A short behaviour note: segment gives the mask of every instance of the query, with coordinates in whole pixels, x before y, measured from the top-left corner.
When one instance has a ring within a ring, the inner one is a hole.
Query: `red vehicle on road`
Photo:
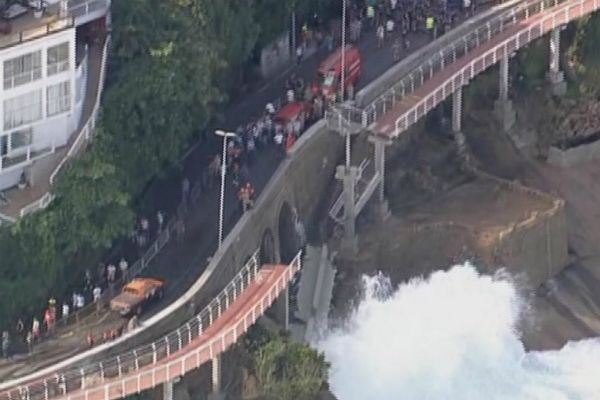
[[[345,66],[344,89],[347,97],[352,97],[357,83],[362,73],[362,57],[359,49],[351,45],[346,45],[343,51],[341,47],[336,50],[321,63],[318,70],[319,75],[317,84],[313,86],[324,96],[327,101],[334,101],[341,96],[341,88],[342,54],[345,53]]]
[[[304,101],[295,101],[286,104],[277,112],[274,119],[276,123],[280,123],[286,131],[293,131],[293,126],[294,122],[299,121],[300,123],[300,133],[304,130],[307,120],[311,118],[312,114],[312,107],[311,103]]]

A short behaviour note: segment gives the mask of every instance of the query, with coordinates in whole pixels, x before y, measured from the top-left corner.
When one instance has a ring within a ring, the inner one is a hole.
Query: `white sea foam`
[[[511,283],[502,279],[479,275],[472,265],[453,266],[448,272],[436,272],[426,279],[417,279],[392,290],[389,280],[381,276],[364,278],[365,297],[347,322],[346,327],[329,333],[317,345],[332,364],[330,387],[339,400],[363,400],[367,399],[388,400],[459,400],[463,399],[484,400],[516,400],[525,399],[548,400],[600,400],[600,340],[593,339],[569,343],[559,351],[526,352],[519,337],[516,326],[523,304]]]

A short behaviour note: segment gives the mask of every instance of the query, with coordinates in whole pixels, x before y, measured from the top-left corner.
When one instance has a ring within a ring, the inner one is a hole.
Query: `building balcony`
[[[47,8],[43,11],[37,12],[32,8],[25,7],[20,4],[13,4],[3,12],[0,22],[0,49],[13,46],[73,27],[75,19],[71,16],[61,16],[59,11],[59,6],[55,5]]]
[[[68,0],[68,7],[69,13],[74,19],[75,25],[79,26],[102,17],[106,16],[110,8],[110,0]]]
[[[12,46],[35,39],[66,29],[81,25],[103,17],[107,14],[110,6],[110,0],[67,0],[67,11],[61,12],[61,0],[42,0],[44,6],[42,10],[36,12],[35,5],[38,0],[29,0],[30,8],[19,4],[14,4],[4,10],[0,17],[0,49]]]

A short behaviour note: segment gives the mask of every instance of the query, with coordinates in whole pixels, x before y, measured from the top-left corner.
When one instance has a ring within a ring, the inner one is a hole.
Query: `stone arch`
[[[277,262],[278,257],[275,244],[275,239],[273,233],[271,229],[267,229],[264,233],[262,237],[260,248],[260,259],[262,264],[272,264]]]
[[[280,262],[284,264],[290,263],[300,248],[299,240],[295,224],[296,220],[295,214],[292,208],[288,202],[284,202],[280,209],[278,221],[278,230],[279,248]]]

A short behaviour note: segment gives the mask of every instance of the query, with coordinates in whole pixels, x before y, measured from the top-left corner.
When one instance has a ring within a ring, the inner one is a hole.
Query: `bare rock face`
[[[573,100],[563,100],[557,109],[553,120],[557,135],[557,139],[561,141],[567,141],[575,139],[582,139],[600,131],[600,101],[593,99],[588,98],[577,101]]]

